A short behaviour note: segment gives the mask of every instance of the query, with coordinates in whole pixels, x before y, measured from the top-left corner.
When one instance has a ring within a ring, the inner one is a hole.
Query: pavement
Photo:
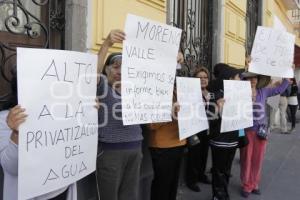
[[[265,156],[260,187],[262,194],[260,195],[251,194],[246,200],[300,200],[300,123],[299,121],[293,133],[289,134],[281,134],[279,129],[275,129],[270,135]],[[179,188],[177,200],[211,200],[212,198],[211,185],[199,184],[202,192],[193,192],[186,187],[182,177],[181,179]],[[238,150],[233,163],[232,174],[232,179],[231,177],[229,188],[231,200],[245,200],[246,198],[241,197],[240,194],[241,188],[240,183],[239,152]],[[300,118],[300,112],[298,112],[297,116],[298,122]],[[209,161],[207,169],[210,169],[211,165]],[[183,169],[182,171],[182,176],[183,178]]]

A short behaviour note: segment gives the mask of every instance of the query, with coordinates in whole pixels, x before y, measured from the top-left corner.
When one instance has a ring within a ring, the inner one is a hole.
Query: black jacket
[[[215,86],[212,88],[213,87],[210,88],[212,92],[213,95],[210,95],[215,98],[211,98],[209,106],[209,110],[208,114],[210,130],[210,143],[211,145],[223,148],[236,148],[238,145],[239,135],[239,131],[234,131],[222,133],[220,133],[221,127],[221,116],[216,109],[218,99],[223,98],[224,95],[223,90],[223,81],[217,80],[214,81],[213,80],[211,86]],[[222,82],[221,86],[220,82]]]

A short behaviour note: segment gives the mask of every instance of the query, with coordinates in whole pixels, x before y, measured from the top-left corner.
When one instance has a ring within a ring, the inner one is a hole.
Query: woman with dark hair
[[[98,53],[98,67],[97,71],[99,76],[97,90],[97,95],[102,105],[99,109],[98,116],[98,121],[99,125],[98,132],[98,149],[99,155],[97,158],[97,175],[98,187],[100,195],[100,199],[105,200],[138,200],[138,194],[140,169],[142,158],[142,141],[143,139],[141,125],[136,125],[124,126],[122,121],[121,100],[121,73],[122,53],[113,53],[109,55],[105,61],[106,56],[110,47],[112,47],[114,43],[122,43],[125,38],[125,33],[120,30],[112,30],[104,41]]]
[[[134,125],[124,126],[122,118],[121,85],[121,73],[122,53],[113,53],[108,56],[105,62],[104,61],[110,47],[112,47],[114,43],[122,43],[125,38],[125,33],[121,30],[112,30],[104,41],[98,53],[98,74],[99,76],[97,90],[97,94],[103,106],[100,107],[98,114],[99,123],[98,136],[98,151],[102,153],[97,157],[97,178],[100,195],[100,199],[105,200],[138,200],[138,194],[140,169],[142,158],[142,141],[143,139],[141,125]]]
[[[221,128],[221,114],[224,102],[224,92],[223,80],[240,80],[240,73],[244,70],[237,69],[223,63],[220,63],[214,66],[214,73],[216,80],[212,81],[210,85],[209,89],[213,94],[211,99],[209,108],[210,114],[209,118],[211,118],[210,123],[210,134],[209,132],[210,140],[210,145],[212,153],[212,180],[213,200],[228,200],[230,199],[228,190],[228,186],[230,177],[231,168],[235,153],[239,143],[239,130],[222,133],[220,132]]]
[[[172,117],[172,121],[163,123],[151,123],[147,125],[149,132],[149,148],[151,155],[154,175],[151,186],[151,200],[176,200],[179,180],[180,170],[186,144],[186,140],[179,140],[179,131],[177,117],[180,107],[177,102],[177,98],[176,83],[174,85],[173,94]],[[178,53],[177,58],[177,62],[181,64],[184,60],[182,53]]]
[[[151,155],[152,159],[154,176],[151,187],[151,200],[176,200],[179,180],[180,170],[185,147],[186,143],[186,140],[179,140],[179,131],[177,118],[177,114],[180,108],[177,102],[177,98],[176,89],[174,86],[173,99],[173,105],[172,114],[173,118],[171,122],[161,123],[153,123],[148,125],[149,130],[149,148]]]
[[[248,145],[240,150],[241,166],[241,175],[242,189],[241,193],[242,197],[246,198],[252,193],[257,195],[261,194],[259,187],[259,181],[260,183],[262,165],[266,148],[267,142],[266,138],[264,138],[261,136],[268,132],[267,127],[266,110],[266,101],[268,97],[274,96],[280,94],[285,91],[289,84],[289,82],[286,78],[279,86],[271,88],[259,86],[261,81],[260,80],[260,75],[249,72],[248,72],[241,74],[246,80],[250,81],[252,90],[253,110],[253,127],[247,128],[246,131],[246,135],[249,141]]]
[[[25,122],[27,116],[25,112],[25,109],[18,105],[17,96],[17,79],[15,74],[11,81],[12,91],[12,95],[10,101],[5,110],[0,111],[0,164],[3,169],[4,177],[3,200],[16,200],[18,192],[18,144],[19,134],[18,130],[20,125]],[[32,200],[77,200],[77,195],[76,182],[74,184],[40,196],[33,198]]]
[[[297,97],[298,91],[298,87],[295,78],[292,79],[291,89],[290,93],[288,97],[288,105],[291,115],[291,124],[292,122],[291,128],[289,132],[290,133],[292,133],[294,131],[296,123],[296,114],[298,106],[298,101]]]
[[[187,161],[186,172],[186,183],[188,188],[196,192],[198,192],[201,190],[197,184],[198,181],[206,184],[210,184],[211,182],[206,174],[205,175],[208,154],[209,146],[209,142],[208,129],[203,131],[195,135],[200,140],[199,143],[192,145],[188,145]],[[205,103],[207,109],[207,105],[210,100],[210,94],[207,89],[209,81],[209,71],[204,67],[201,66],[194,71],[193,77],[200,78],[203,101]]]

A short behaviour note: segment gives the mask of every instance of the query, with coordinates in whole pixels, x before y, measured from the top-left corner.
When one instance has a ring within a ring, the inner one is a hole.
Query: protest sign
[[[17,54],[18,99],[20,105],[25,108],[28,115],[25,123],[20,126],[19,141],[18,186],[18,199],[20,200],[32,198],[59,189],[77,181],[78,180],[95,171],[96,164],[97,146],[98,137],[97,130],[97,109],[95,108],[96,90],[97,55],[76,52],[57,50],[35,49],[17,48]]]
[[[287,32],[281,30],[258,26],[252,49],[251,54],[252,59],[249,67],[249,71],[255,73],[271,76],[287,78],[291,78],[294,77],[294,72],[292,67],[294,59],[294,50],[295,36]]]
[[[208,122],[206,114],[205,107],[202,97],[201,84],[199,78],[192,78],[176,77],[177,96],[177,100],[179,104],[180,108],[178,114],[179,136],[180,140],[184,139],[200,132],[204,130],[208,129]]]
[[[177,62],[176,58],[178,53],[181,35],[181,30],[167,25],[156,22],[140,17],[128,14],[125,27],[126,39],[123,43],[122,72],[122,83],[121,87],[122,99],[122,117],[124,125],[140,124],[171,121],[171,114],[173,90]]]
[[[252,93],[251,86],[249,81],[234,81],[224,80],[224,96],[225,102],[223,107],[222,116],[221,128],[221,132],[227,132],[242,129],[253,126],[253,112]]]
[[[275,15],[273,17],[273,27],[274,29],[278,29],[283,31],[287,31],[286,27],[284,25],[280,19]]]

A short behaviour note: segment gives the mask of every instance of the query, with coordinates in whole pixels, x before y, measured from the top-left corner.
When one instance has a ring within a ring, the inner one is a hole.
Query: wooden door
[[[64,26],[65,22],[64,17],[65,0],[42,0],[38,1],[34,0],[0,0],[0,80],[0,110],[3,110],[9,102],[11,97],[11,86],[10,82],[13,74],[16,74],[16,47],[47,48],[64,49]]]

